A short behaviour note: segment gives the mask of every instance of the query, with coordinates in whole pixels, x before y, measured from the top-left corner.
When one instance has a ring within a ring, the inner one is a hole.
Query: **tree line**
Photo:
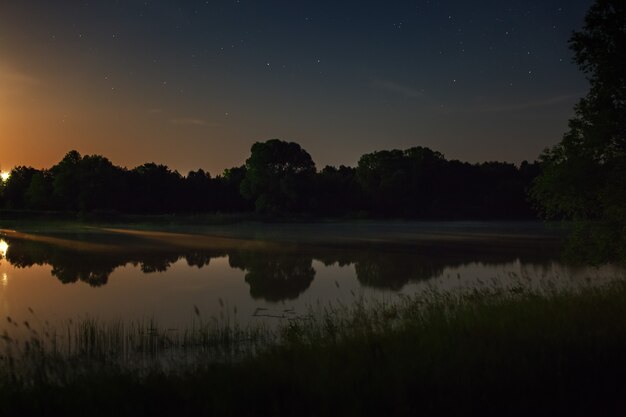
[[[234,213],[255,212],[271,216],[283,215],[396,217],[434,219],[533,218],[536,214],[527,197],[528,188],[540,171],[540,164],[524,162],[518,167],[511,163],[491,162],[476,164],[446,159],[441,153],[422,147],[374,152],[362,156],[356,167],[328,166],[318,170],[309,153],[296,143],[274,139],[254,144],[245,165],[225,170],[222,174],[214,177],[201,169],[184,175],[163,165],[147,163],[132,169],[117,166],[101,155],[82,155],[72,150],[57,165],[42,170],[24,166],[15,167],[0,188],[0,205],[6,209],[75,212],[109,212],[151,214],[172,213]]]
[[[192,171],[185,177],[163,165],[147,163],[130,170],[114,165],[111,161],[101,155],[88,155],[82,156],[76,151],[70,151],[60,162],[49,169],[40,170],[24,166],[15,167],[1,188],[0,196],[4,208],[16,210],[50,210],[72,212],[84,212],[103,211],[133,213],[170,213],[182,211],[239,211],[247,209],[248,205],[240,196],[238,190],[238,180],[233,182],[234,176],[227,172],[224,176],[213,178],[202,170]]]

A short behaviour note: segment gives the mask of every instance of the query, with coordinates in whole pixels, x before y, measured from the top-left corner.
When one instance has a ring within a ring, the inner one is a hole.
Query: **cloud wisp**
[[[41,80],[24,72],[18,71],[14,69],[2,66],[0,69],[0,81],[15,84],[37,85],[41,83]]]
[[[397,94],[410,98],[420,98],[424,97],[424,92],[414,88],[391,80],[385,79],[376,79],[372,81],[372,86],[380,90],[383,90]]]
[[[494,112],[505,112],[518,111],[539,108],[548,107],[559,104],[568,102],[572,102],[585,95],[581,93],[577,93],[575,94],[569,94],[543,98],[539,100],[499,105],[492,105],[476,106],[474,110],[487,113]]]
[[[182,117],[184,118],[174,118],[170,119],[170,123],[181,126],[210,126],[211,124],[205,120],[204,119],[194,118]]]

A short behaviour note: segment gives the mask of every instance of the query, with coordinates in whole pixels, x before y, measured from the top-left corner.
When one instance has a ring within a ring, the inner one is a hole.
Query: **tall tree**
[[[78,151],[72,150],[66,154],[64,158],[56,165],[50,169],[53,176],[53,191],[54,197],[59,203],[59,208],[75,211],[79,209],[80,179],[80,164],[82,157]]]
[[[289,212],[305,210],[308,206],[313,176],[316,172],[316,167],[310,155],[296,143],[283,141],[278,139],[274,139],[264,142],[256,142],[251,149],[251,156],[246,161],[246,175],[241,184],[241,194],[254,201],[256,209],[261,212],[272,213]]]
[[[29,186],[25,192],[26,207],[37,210],[42,210],[54,208],[53,187],[53,179],[50,171],[44,170],[36,173],[32,176]]]
[[[589,93],[575,106],[575,117],[569,121],[569,130],[559,144],[542,153],[543,173],[536,180],[530,194],[542,207],[547,216],[562,216],[577,220],[581,226],[579,240],[597,243],[586,248],[587,252],[595,246],[594,260],[602,261],[616,255],[626,259],[626,5],[623,0],[597,0],[588,12],[583,29],[573,34],[569,44],[575,55],[575,61],[586,75],[590,85]]]
[[[71,211],[89,211],[99,209],[116,209],[117,195],[121,190],[123,170],[115,166],[105,157],[98,155],[88,155],[82,156],[75,150],[69,152],[58,164],[51,168],[50,172],[52,176],[53,194],[58,202],[60,207]]]
[[[32,179],[39,171],[31,167],[21,166],[13,168],[9,177],[3,185],[3,195],[6,207],[13,209],[22,209],[27,208],[27,197],[26,192],[30,184]]]

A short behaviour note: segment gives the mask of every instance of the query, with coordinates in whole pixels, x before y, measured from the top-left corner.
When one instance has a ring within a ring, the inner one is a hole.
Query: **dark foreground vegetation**
[[[355,307],[314,311],[311,317],[286,322],[277,330],[241,329],[228,322],[199,322],[185,333],[158,328],[153,322],[128,326],[85,320],[54,331],[32,329],[28,323],[9,323],[15,333],[20,329],[33,336],[28,343],[14,341],[5,333],[0,382],[0,414],[37,413],[44,415],[269,415],[273,416],[368,415],[623,415],[626,410],[626,286],[623,281],[608,288],[547,295],[528,293],[517,289],[459,296],[435,294],[409,299],[396,305],[357,303]]]

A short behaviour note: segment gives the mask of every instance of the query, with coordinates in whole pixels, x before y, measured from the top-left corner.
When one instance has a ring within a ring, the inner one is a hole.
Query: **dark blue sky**
[[[567,43],[572,31],[580,28],[591,1],[250,1],[24,1],[0,3],[0,92],[0,139],[2,168],[22,163],[48,167],[70,149],[107,155],[118,164],[132,166],[151,159],[184,171],[201,166],[215,174],[227,167],[243,163],[253,142],[276,137],[297,141],[312,154],[319,167],[328,164],[355,164],[361,154],[381,149],[427,146],[444,153],[448,158],[474,161],[535,159],[542,149],[559,141],[576,102],[587,91],[587,83],[574,64]]]

